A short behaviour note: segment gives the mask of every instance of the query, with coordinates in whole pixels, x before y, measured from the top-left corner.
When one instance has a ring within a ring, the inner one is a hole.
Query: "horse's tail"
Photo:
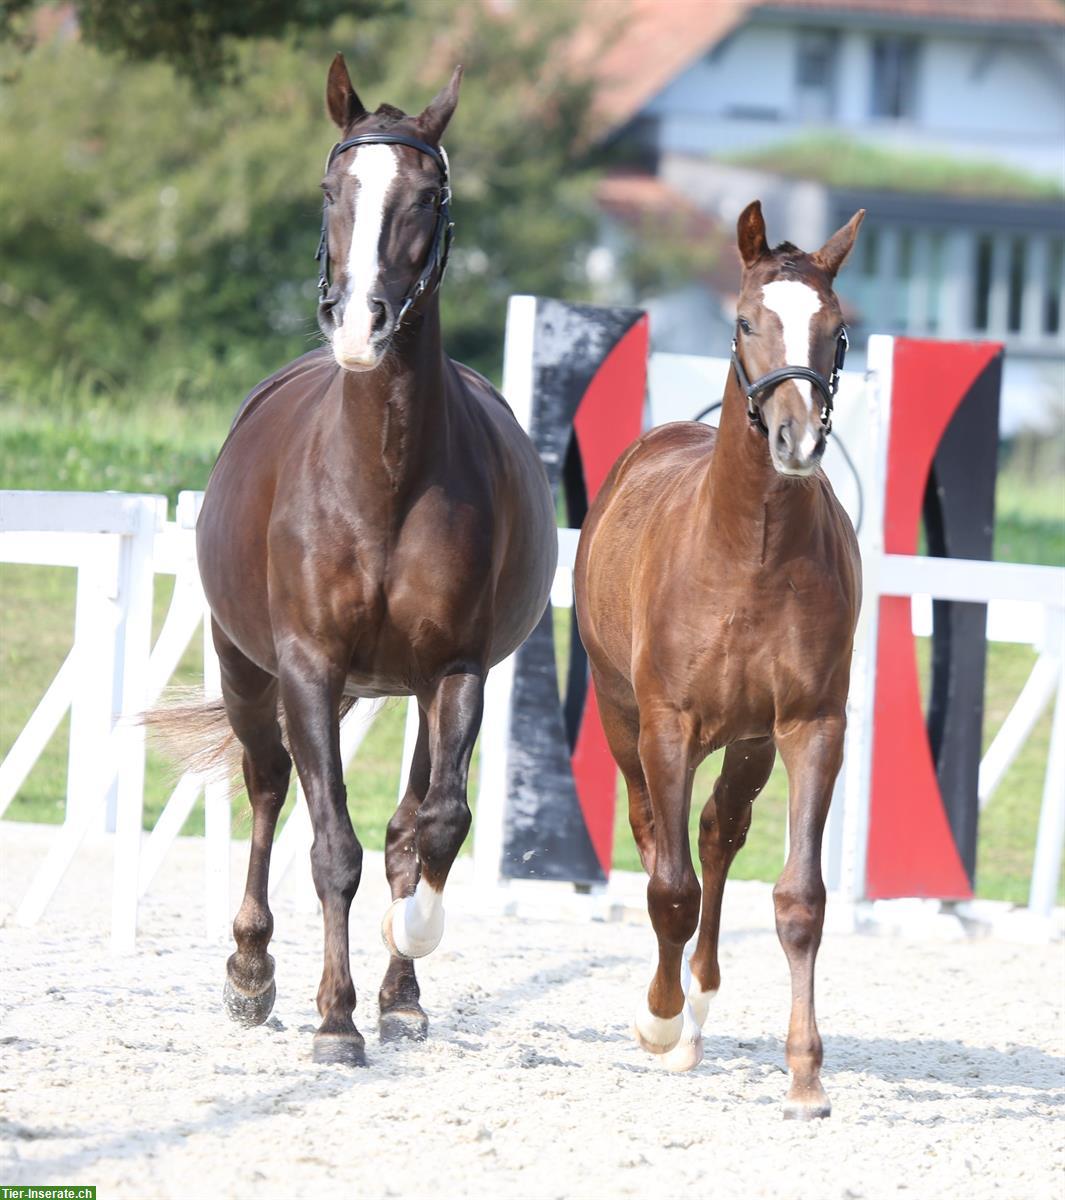
[[[192,771],[212,778],[230,778],[240,773],[241,747],[230,727],[222,698],[205,701],[199,688],[169,688],[164,701],[143,713],[143,721],[150,733],[157,736],[164,754],[183,772]]]
[[[231,728],[221,698],[204,702],[198,688],[169,688],[165,701],[143,713],[144,725],[158,736],[165,754],[183,771],[192,771],[214,778],[231,778],[240,775],[242,748]],[[283,705],[278,704],[278,717],[283,743],[290,750]],[[339,719],[343,718],[358,702],[356,698],[343,696],[339,709]]]

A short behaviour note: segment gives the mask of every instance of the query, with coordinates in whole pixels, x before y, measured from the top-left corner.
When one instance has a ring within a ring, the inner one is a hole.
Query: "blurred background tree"
[[[317,342],[313,257],[319,217],[318,178],[334,132],[323,112],[324,76],[333,51],[343,49],[356,85],[368,106],[387,101],[418,112],[460,60],[467,67],[460,106],[446,138],[455,176],[456,249],[443,299],[448,351],[493,375],[498,372],[506,296],[517,290],[578,297],[585,294],[584,254],[593,237],[592,171],[582,162],[589,87],[569,70],[564,49],[572,19],[565,3],[538,0],[515,22],[459,0],[364,0],[342,6],[357,13],[332,22],[338,3],[132,4],[87,0],[76,6],[83,36],[56,35],[15,43],[40,13],[18,0],[2,11],[4,83],[0,86],[0,398],[27,402],[46,385],[49,398],[106,396],[115,405],[169,398],[223,402],[229,412],[258,379]],[[156,45],[149,32],[158,24],[170,31]]]

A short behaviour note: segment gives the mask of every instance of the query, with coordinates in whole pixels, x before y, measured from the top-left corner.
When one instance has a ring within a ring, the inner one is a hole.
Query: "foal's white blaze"
[[[388,145],[367,145],[356,148],[348,173],[360,182],[354,202],[354,220],[346,267],[346,290],[342,325],[333,334],[334,355],[339,365],[346,368],[368,368],[376,365],[377,357],[371,343],[373,316],[368,300],[379,273],[379,249],[387,200],[398,171],[396,148]]]
[[[433,889],[425,880],[420,879],[412,896],[395,901],[389,910],[391,917],[391,937],[397,953],[409,958],[418,958],[426,955],[436,948],[442,937],[444,925],[444,913],[441,893]]]
[[[810,367],[810,331],[812,319],[822,309],[821,299],[816,290],[801,281],[791,280],[779,280],[764,285],[762,296],[762,304],[777,315],[782,324],[786,365]],[[811,384],[805,381],[792,380],[807,403],[812,418],[819,417],[820,407],[815,410]],[[812,452],[816,439],[816,433],[808,427],[798,448],[800,454],[806,457]]]

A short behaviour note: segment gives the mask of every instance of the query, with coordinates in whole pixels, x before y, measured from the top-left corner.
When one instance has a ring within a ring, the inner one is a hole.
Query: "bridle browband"
[[[759,398],[787,379],[801,379],[809,382],[817,388],[823,398],[820,419],[826,437],[831,433],[833,404],[849,344],[846,326],[841,326],[837,341],[834,363],[831,376],[827,378],[811,368],[794,365],[787,365],[769,372],[751,383],[738,356],[739,323],[733,338],[731,348],[731,364],[736,374],[737,380],[747,399],[747,413],[751,422],[764,436],[768,437],[768,430],[758,402]]]
[[[372,144],[401,145],[408,146],[429,157],[435,164],[440,174],[440,195],[437,207],[436,223],[426,263],[416,282],[405,296],[396,321],[397,328],[401,325],[413,306],[423,294],[440,286],[445,272],[453,236],[454,225],[450,218],[451,192],[448,159],[445,151],[410,135],[382,133],[359,135],[335,144],[330,151],[326,161],[325,173],[338,155],[356,146]],[[318,290],[320,303],[324,301],[331,285],[328,246],[328,201],[323,198],[323,211],[320,237],[315,258],[319,268]],[[429,286],[435,274],[435,283]]]

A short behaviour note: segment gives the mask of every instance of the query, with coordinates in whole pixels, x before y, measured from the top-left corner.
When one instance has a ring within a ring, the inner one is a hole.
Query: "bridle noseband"
[[[329,152],[325,168],[326,173],[336,157],[347,150],[360,145],[379,144],[409,146],[432,159],[440,174],[440,196],[437,208],[436,222],[426,263],[416,282],[405,296],[396,321],[396,328],[400,326],[414,305],[422,295],[439,287],[444,277],[455,226],[450,219],[450,205],[451,193],[448,161],[446,152],[414,137],[403,134],[376,133],[357,136],[335,144]],[[324,301],[331,285],[328,246],[328,201],[324,199],[321,232],[315,259],[319,268],[318,290],[320,303]]]
[[[811,382],[822,395],[821,423],[826,436],[831,433],[833,402],[839,386],[840,375],[849,345],[849,341],[846,327],[842,325],[837,341],[833,370],[829,378],[808,367],[787,365],[769,372],[751,383],[738,356],[738,344],[739,324],[731,344],[731,363],[740,386],[747,398],[747,413],[751,422],[764,436],[768,437],[768,431],[758,403],[759,398],[787,379],[799,379]]]

